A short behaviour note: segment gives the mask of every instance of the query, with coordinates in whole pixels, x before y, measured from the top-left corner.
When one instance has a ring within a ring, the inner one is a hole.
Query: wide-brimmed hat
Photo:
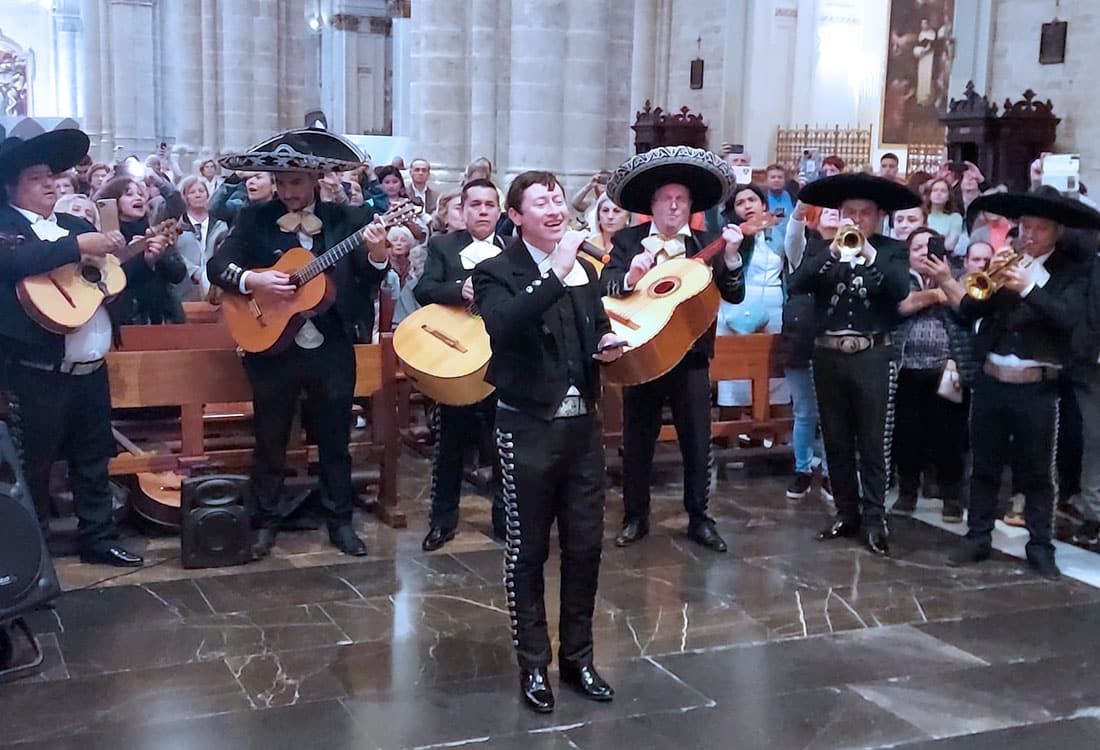
[[[1067,198],[1060,195],[1045,195],[1032,193],[1005,193],[983,195],[975,199],[969,207],[968,212],[986,211],[1013,219],[1029,216],[1048,219],[1070,229],[1100,230],[1100,212],[1078,200]]]
[[[76,129],[66,128],[42,133],[26,139],[16,136],[5,138],[0,144],[0,178],[6,179],[17,175],[22,170],[35,165],[44,164],[54,173],[62,172],[75,166],[88,152],[90,144],[88,136],[83,132]]]
[[[907,187],[891,180],[863,173],[846,173],[821,178],[807,185],[799,191],[798,197],[803,203],[824,208],[840,208],[843,201],[856,199],[873,201],[881,210],[888,212],[915,207],[921,205],[921,199]]]
[[[247,152],[227,154],[217,161],[224,167],[233,170],[279,172],[291,172],[302,171],[320,173],[335,171],[349,171],[361,165],[363,156],[356,147],[342,137],[321,129],[308,128],[282,132],[250,148]]]
[[[664,185],[672,183],[684,185],[690,192],[692,200],[691,212],[704,211],[726,200],[735,185],[734,173],[723,160],[710,151],[686,146],[658,147],[629,159],[617,168],[607,184],[607,193],[615,204],[630,212],[648,214],[652,213],[652,199],[655,192]]]

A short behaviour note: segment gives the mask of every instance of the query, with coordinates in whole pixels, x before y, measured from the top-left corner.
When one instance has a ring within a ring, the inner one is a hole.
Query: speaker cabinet
[[[4,623],[60,594],[60,589],[54,568],[39,527],[33,503],[23,477],[20,463],[14,442],[6,424],[0,421],[0,623]]]
[[[251,561],[252,529],[247,477],[235,475],[210,475],[185,479],[181,485],[181,506],[182,524],[181,537],[182,565],[186,568],[220,567],[244,564]]]

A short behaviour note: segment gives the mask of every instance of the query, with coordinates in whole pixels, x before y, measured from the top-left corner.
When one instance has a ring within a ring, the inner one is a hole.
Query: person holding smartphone
[[[962,521],[962,486],[967,438],[967,408],[961,387],[971,385],[976,374],[971,336],[950,305],[950,299],[936,279],[936,271],[945,263],[946,251],[943,235],[927,227],[920,227],[910,235],[908,241],[910,293],[897,307],[902,319],[893,333],[900,360],[896,397],[896,414],[893,453],[897,464],[899,495],[892,509],[894,513],[913,513],[917,503],[923,467],[933,466],[942,491],[944,521],[955,524]],[[958,385],[957,393],[946,389]]]

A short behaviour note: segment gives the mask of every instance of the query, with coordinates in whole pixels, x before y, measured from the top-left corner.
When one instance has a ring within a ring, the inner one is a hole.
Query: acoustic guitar
[[[45,329],[58,334],[73,333],[91,319],[101,305],[117,297],[126,288],[126,278],[122,264],[145,251],[149,238],[155,235],[167,236],[170,244],[178,237],[180,230],[180,219],[167,219],[148,230],[144,236],[136,237],[117,253],[100,257],[84,256],[79,262],[67,264],[40,275],[24,278],[16,287],[17,296],[28,315]],[[103,231],[117,230],[117,225],[113,227],[104,226]]]
[[[439,403],[455,406],[477,403],[487,397],[495,389],[483,379],[491,356],[490,339],[481,317],[468,308],[436,304],[430,304],[413,312],[400,323],[394,333],[393,342],[395,353],[404,371],[421,392]]]
[[[725,249],[725,240],[719,236],[695,256],[673,258],[651,268],[638,282],[633,292],[623,297],[603,297],[603,303],[614,332],[628,342],[623,354],[618,360],[602,367],[604,374],[611,382],[626,386],[649,382],[673,369],[694,344],[716,321],[721,297],[714,283],[710,260]],[[768,214],[742,225],[747,235],[777,223],[775,218]]]
[[[255,354],[274,354],[289,348],[304,322],[328,309],[335,300],[335,290],[324,272],[362,246],[364,232],[360,229],[319,256],[306,249],[299,247],[287,250],[272,267],[251,269],[256,272],[274,270],[286,273],[297,290],[292,298],[257,300],[254,295],[224,294],[221,303],[226,323],[232,337],[244,352]],[[417,215],[423,209],[410,201],[404,200],[391,207],[380,219],[386,228],[403,224]]]
[[[179,531],[182,523],[181,506],[181,485],[186,476],[178,471],[146,472],[136,474],[130,497],[131,508],[138,516],[168,531]],[[112,431],[115,440],[133,456],[139,456],[147,454],[113,426]]]

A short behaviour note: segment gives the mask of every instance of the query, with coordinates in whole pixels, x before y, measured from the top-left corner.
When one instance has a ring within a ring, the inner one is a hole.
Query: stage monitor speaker
[[[45,603],[61,593],[52,561],[41,533],[33,503],[23,476],[18,453],[7,424],[0,422],[0,624],[8,622],[26,611]]]
[[[182,522],[181,539],[182,565],[186,568],[220,567],[244,564],[251,561],[252,532],[247,478],[239,475],[209,475],[189,478],[181,483],[181,508]]]

